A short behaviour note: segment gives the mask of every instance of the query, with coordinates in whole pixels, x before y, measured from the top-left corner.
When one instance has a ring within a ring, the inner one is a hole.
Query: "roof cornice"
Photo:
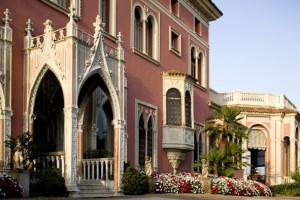
[[[208,20],[209,21],[213,21],[221,17],[223,14],[219,8],[211,1],[213,0],[189,0],[190,2],[191,3],[196,7],[205,15]]]

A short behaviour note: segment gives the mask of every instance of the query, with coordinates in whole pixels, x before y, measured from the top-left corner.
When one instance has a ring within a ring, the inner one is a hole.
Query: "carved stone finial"
[[[70,22],[73,22],[74,20],[75,12],[75,8],[73,4],[71,4],[69,8],[70,12],[70,14],[68,14],[69,18],[70,18]]]
[[[31,19],[28,19],[27,23],[26,21],[27,27],[28,28],[25,28],[26,33],[27,31],[27,36],[31,36],[31,32],[35,29],[32,28],[32,24],[33,24],[31,21]]]
[[[11,20],[11,19],[8,17],[12,14],[10,13],[8,8],[6,8],[5,13],[4,11],[5,16],[6,17],[1,19],[5,22],[5,26],[9,26],[9,24]]]
[[[45,28],[44,33],[51,32],[53,30],[52,26],[53,24],[51,20],[47,19],[44,24]]]
[[[94,31],[95,29],[94,37],[95,39],[98,38],[99,34],[104,31],[105,23],[102,22],[102,20],[98,14],[96,17],[96,20],[93,24],[94,28],[95,27]]]
[[[118,45],[121,45],[123,42],[121,32],[119,32],[117,36],[117,41]]]

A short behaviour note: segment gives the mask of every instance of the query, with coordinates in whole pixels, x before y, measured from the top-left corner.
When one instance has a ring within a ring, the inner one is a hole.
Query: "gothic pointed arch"
[[[33,128],[32,132],[34,132],[34,141],[40,144],[43,144],[41,151],[48,152],[64,152],[64,98],[62,89],[58,80],[55,75],[51,70],[47,70],[39,84],[34,102],[33,113],[34,117]]]
[[[103,45],[103,37],[104,25],[99,15],[96,18],[96,22],[92,24],[95,28],[94,40],[94,44],[91,49],[89,59],[86,60],[86,68],[83,74],[79,75],[78,94],[77,101],[79,106],[82,102],[81,101],[84,96],[82,91],[89,90],[94,90],[95,88],[94,84],[95,74],[100,77],[100,81],[103,88],[110,98],[110,103],[111,101],[114,119],[120,119],[121,115],[120,110],[120,106],[117,93],[114,85],[111,79],[110,73],[108,67],[107,60],[106,62],[107,57],[105,54]],[[87,82],[93,85],[90,87],[86,85]]]
[[[34,107],[35,102],[37,94],[38,88],[39,88],[42,81],[45,76],[48,72],[51,72],[55,77],[59,84],[59,86],[62,90],[63,96],[65,96],[64,94],[64,90],[62,86],[61,79],[60,80],[54,70],[53,71],[51,67],[48,66],[50,65],[45,64],[43,68],[40,71],[38,75],[37,75],[35,80],[32,86],[29,90],[29,96],[28,109],[30,117],[33,117]]]

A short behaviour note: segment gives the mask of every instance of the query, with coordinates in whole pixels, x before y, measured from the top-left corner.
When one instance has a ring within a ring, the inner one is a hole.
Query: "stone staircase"
[[[113,196],[115,195],[113,191],[108,189],[101,183],[82,183],[78,185],[79,190],[79,197],[82,198],[91,198],[108,197]]]

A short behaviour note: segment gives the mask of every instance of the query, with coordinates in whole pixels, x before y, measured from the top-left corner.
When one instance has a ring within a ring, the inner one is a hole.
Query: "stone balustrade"
[[[112,176],[113,174],[113,165],[114,159],[112,158],[94,158],[90,159],[83,159],[82,162],[83,167],[82,168],[83,172],[82,173],[82,181],[99,181],[105,179],[105,180],[109,180],[109,176]]]
[[[238,92],[218,93],[214,90],[210,90],[210,94],[209,97],[210,101],[211,101],[219,105],[232,105],[247,106],[247,105],[251,106],[255,106],[270,107],[282,109],[284,108],[289,109],[297,109],[296,107],[285,95],[281,94],[277,95],[278,94],[259,93],[249,92]]]

